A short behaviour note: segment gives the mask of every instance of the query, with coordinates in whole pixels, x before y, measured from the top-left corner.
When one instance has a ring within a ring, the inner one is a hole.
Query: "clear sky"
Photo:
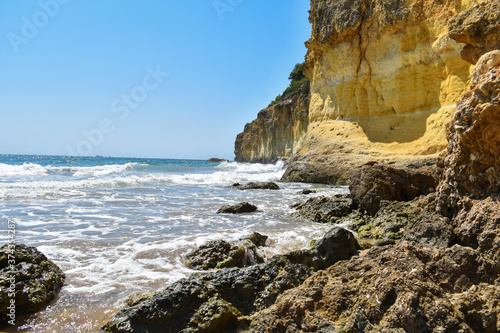
[[[234,140],[246,123],[255,119],[259,110],[265,107],[288,86],[288,75],[296,63],[303,61],[306,50],[304,44],[311,34],[308,20],[309,0],[135,0],[51,0],[29,1],[6,0],[0,3],[0,153],[7,154],[89,155],[204,159],[212,157],[233,158]]]

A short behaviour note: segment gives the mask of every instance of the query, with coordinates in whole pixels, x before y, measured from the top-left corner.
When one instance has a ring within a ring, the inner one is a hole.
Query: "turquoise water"
[[[287,251],[307,247],[311,239],[318,238],[330,227],[292,218],[290,204],[305,198],[296,192],[306,187],[318,189],[317,195],[343,193],[347,189],[307,184],[279,183],[283,190],[277,191],[254,190],[244,191],[228,188],[230,184],[254,181],[278,181],[283,173],[283,164],[267,165],[229,162],[217,163],[195,160],[121,158],[0,155],[0,244],[7,242],[7,220],[16,223],[17,241],[38,248],[65,271],[67,280],[58,300],[40,313],[29,318],[22,328],[26,331],[45,332],[93,332],[108,320],[122,307],[130,295],[155,291],[193,272],[184,266],[184,254],[207,241],[217,239],[236,240],[256,231],[269,235],[268,246],[262,249],[266,257]],[[258,206],[260,212],[240,216],[215,214],[221,205],[246,201]]]

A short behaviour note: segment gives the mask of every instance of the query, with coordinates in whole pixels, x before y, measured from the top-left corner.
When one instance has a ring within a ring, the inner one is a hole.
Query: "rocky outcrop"
[[[353,206],[352,199],[340,196],[328,197],[321,196],[312,198],[304,202],[290,206],[298,211],[294,213],[295,216],[299,216],[315,222],[326,223],[335,223],[339,217],[345,216],[352,212]]]
[[[500,16],[497,14],[500,13],[500,2],[495,0],[491,1],[485,1],[470,8],[450,20],[449,25],[449,36],[458,42],[466,44],[461,53],[463,59],[475,65],[480,57],[486,53],[500,48]]]
[[[308,279],[299,287],[288,291],[272,306],[256,315],[251,326],[251,332],[378,332],[497,332],[500,327],[500,289],[498,282],[500,271],[499,265],[478,255],[473,249],[456,245],[450,248],[440,248],[403,241],[396,245],[373,246],[365,256],[354,257],[347,261],[341,261]]]
[[[104,327],[104,331],[115,332],[233,332],[248,327],[249,320],[248,316],[273,304],[278,296],[288,289],[299,286],[311,273],[311,267],[323,267],[349,257],[356,251],[357,243],[352,234],[344,229],[335,228],[316,244],[310,252],[315,260],[310,260],[311,266],[299,263],[295,263],[284,256],[275,256],[265,263],[242,269],[236,268],[226,268],[208,273],[200,273],[179,281],[159,292],[138,302],[121,311]]]
[[[409,201],[420,195],[426,195],[435,191],[437,184],[437,176],[425,171],[405,168],[403,169],[397,169],[376,163],[364,166],[352,175],[351,184],[349,187],[353,202],[357,207],[365,211],[372,216],[376,214],[380,206],[381,200],[396,201]]]
[[[61,269],[35,248],[21,244],[17,244],[11,248],[7,245],[0,247],[0,326],[6,326],[11,319],[7,316],[11,311],[7,309],[11,304],[11,300],[15,299],[15,314],[14,318],[34,313],[41,310],[55,299],[65,280],[65,275]],[[13,292],[15,297],[10,297]],[[14,260],[14,262],[9,262],[9,260]]]
[[[496,50],[486,54],[480,59],[471,75],[471,88],[460,100],[455,114],[451,123],[448,127],[448,135],[450,143],[446,153],[441,156],[439,164],[442,169],[443,177],[439,189],[439,207],[441,212],[446,215],[451,215],[460,209],[460,199],[465,195],[481,198],[500,191],[500,102],[499,98],[500,82],[500,51]]]
[[[292,94],[286,95],[281,101],[262,110],[258,114],[257,118],[252,122],[245,125],[244,131],[237,136],[235,143],[235,161],[242,162],[273,163],[281,159],[286,159],[296,152],[305,134],[308,124],[309,92],[309,82],[307,82],[297,91]]]
[[[289,161],[288,168],[282,180],[288,181],[323,182],[343,184],[348,183],[352,171],[372,160],[393,164],[398,168],[416,164],[426,164],[447,146],[445,125],[452,117],[457,99],[467,88],[470,64],[460,58],[461,46],[447,35],[447,24],[453,16],[470,6],[474,1],[437,1],[416,0],[406,1],[356,0],[326,1],[312,0],[310,15],[312,26],[312,37],[306,44],[308,49],[305,72],[311,81],[311,100],[309,110],[309,127],[299,150]]]

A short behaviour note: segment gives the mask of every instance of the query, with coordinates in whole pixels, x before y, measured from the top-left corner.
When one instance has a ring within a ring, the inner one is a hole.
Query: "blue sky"
[[[0,154],[104,155],[109,156],[205,159],[212,157],[233,158],[234,140],[246,123],[256,118],[256,114],[287,87],[289,74],[295,64],[303,61],[306,50],[303,43],[311,36],[308,20],[309,0],[201,0],[187,1],[157,0],[143,1],[121,0],[51,0],[29,1],[8,0],[0,2]]]

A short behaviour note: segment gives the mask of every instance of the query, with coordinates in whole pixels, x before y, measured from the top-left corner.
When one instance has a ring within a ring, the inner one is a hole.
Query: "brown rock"
[[[452,18],[448,25],[449,33],[450,37],[461,43],[466,44],[461,53],[463,59],[475,65],[480,57],[486,53],[500,48],[500,2],[493,0],[477,4],[465,11]]]
[[[446,152],[440,157],[439,166],[443,170],[441,182],[438,190],[439,194],[438,202],[440,211],[447,216],[458,212],[460,199],[464,195],[482,198],[500,190],[500,102],[499,98],[500,84],[500,51],[496,50],[488,53],[481,57],[471,75],[471,87],[459,101],[456,112],[451,123],[448,127],[448,135],[450,143]]]
[[[353,199],[353,203],[373,216],[379,209],[381,200],[400,201],[409,201],[420,195],[425,195],[435,191],[437,184],[437,178],[430,173],[418,170],[406,169],[396,169],[378,164],[376,165],[366,165],[362,167],[360,171],[354,174],[351,178],[351,184],[349,188]]]
[[[319,272],[308,279],[299,287],[285,292],[273,306],[255,315],[251,327],[251,332],[381,332],[497,332],[500,310],[498,298],[500,288],[495,281],[499,276],[500,270],[492,262],[485,259],[472,249],[456,245],[448,249],[443,249],[403,241],[397,245],[379,246],[373,247],[364,257],[354,257],[348,261],[340,261],[326,270]]]
[[[257,207],[254,205],[247,202],[244,202],[233,205],[225,205],[220,208],[217,212],[217,214],[223,214],[221,213],[230,214],[238,214],[249,213],[257,211]]]

